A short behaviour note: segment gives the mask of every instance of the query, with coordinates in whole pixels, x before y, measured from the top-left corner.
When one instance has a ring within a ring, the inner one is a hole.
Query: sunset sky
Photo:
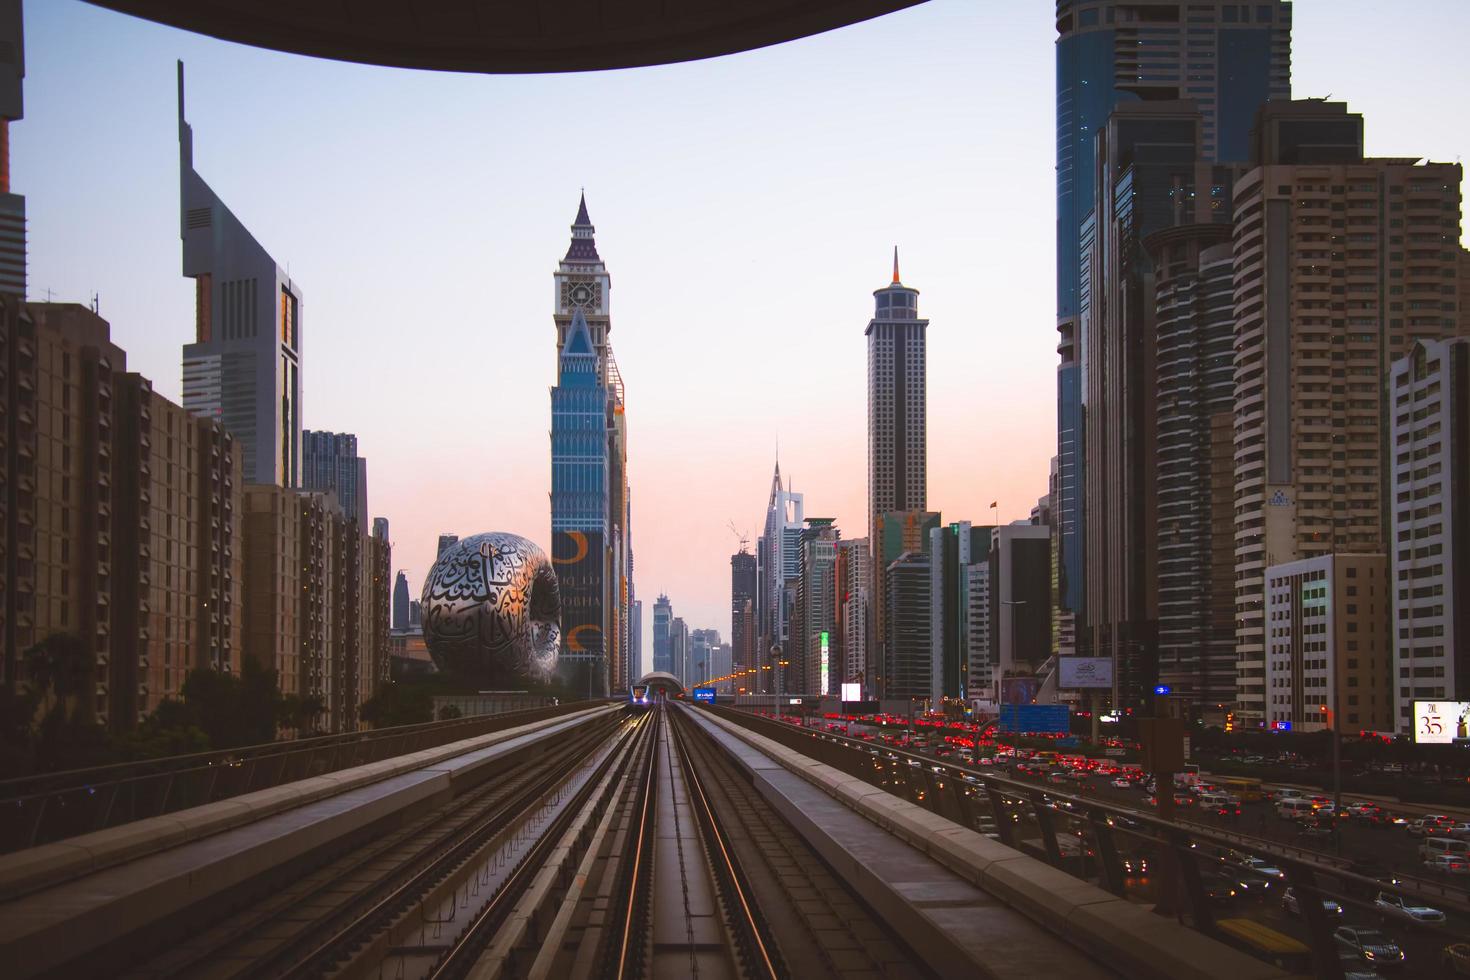
[[[689,65],[558,76],[479,76],[367,67],[268,52],[177,31],[67,0],[26,3],[26,119],[11,126],[12,189],[28,197],[30,299],[88,302],[95,292],[130,365],[178,401],[181,345],[192,338],[193,286],[180,272],[174,60],[185,60],[196,168],[303,288],[305,426],[356,433],[368,462],[370,513],[391,520],[394,562],[418,593],[440,532],[512,531],[549,545],[549,388],[555,378],[552,276],[584,186],[600,252],[612,275],[612,341],[627,388],[636,586],[645,606],[643,665],[651,659],[651,604],[661,590],[692,628],[712,626],[729,638],[729,524],[758,535],[776,450],[811,516],[834,516],[846,538],[865,530],[865,325],[898,245],[904,282],[918,289],[929,327],[929,505],[949,520],[1025,517],[1043,492],[1055,443],[1053,3],[942,0],[810,39]],[[1424,93],[1466,91],[1470,3],[1418,3],[1433,16],[1385,18],[1382,2],[1296,0],[1292,92],[1334,98],[1365,115],[1369,153],[1456,161],[1470,149],[1470,115]]]

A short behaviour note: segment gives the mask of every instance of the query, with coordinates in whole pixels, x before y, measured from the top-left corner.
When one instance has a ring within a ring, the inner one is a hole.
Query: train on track
[[[629,707],[636,712],[646,712],[655,702],[655,694],[650,690],[650,686],[645,684],[635,684],[630,686],[629,693]]]

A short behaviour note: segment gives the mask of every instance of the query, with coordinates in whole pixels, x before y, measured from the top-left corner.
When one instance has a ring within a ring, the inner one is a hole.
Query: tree
[[[428,691],[406,684],[384,682],[373,697],[360,706],[359,717],[376,728],[427,722],[433,720],[432,701]]]

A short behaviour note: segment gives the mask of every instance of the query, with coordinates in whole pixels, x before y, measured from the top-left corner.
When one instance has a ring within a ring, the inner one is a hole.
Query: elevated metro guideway
[[[574,3],[563,0],[455,0],[451,2],[402,2],[398,0],[297,0],[288,4],[245,0],[89,0],[96,5],[226,40],[297,54],[396,67],[494,73],[559,72],[625,68],[694,60],[739,52],[817,34],[918,4],[921,0],[620,0]]]
[[[677,703],[639,717],[605,703],[408,756],[293,783],[0,857],[0,960],[9,976],[593,976],[769,976],[1226,977],[1249,980],[1286,974],[766,736],[780,725]],[[172,835],[169,847],[154,849],[159,834]]]

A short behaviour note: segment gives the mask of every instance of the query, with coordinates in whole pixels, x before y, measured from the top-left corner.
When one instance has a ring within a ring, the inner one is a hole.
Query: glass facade
[[[561,355],[558,383],[552,390],[552,478],[551,507],[553,532],[567,530],[608,532],[608,502],[607,389],[597,378],[597,360],[585,319],[578,311]]]

